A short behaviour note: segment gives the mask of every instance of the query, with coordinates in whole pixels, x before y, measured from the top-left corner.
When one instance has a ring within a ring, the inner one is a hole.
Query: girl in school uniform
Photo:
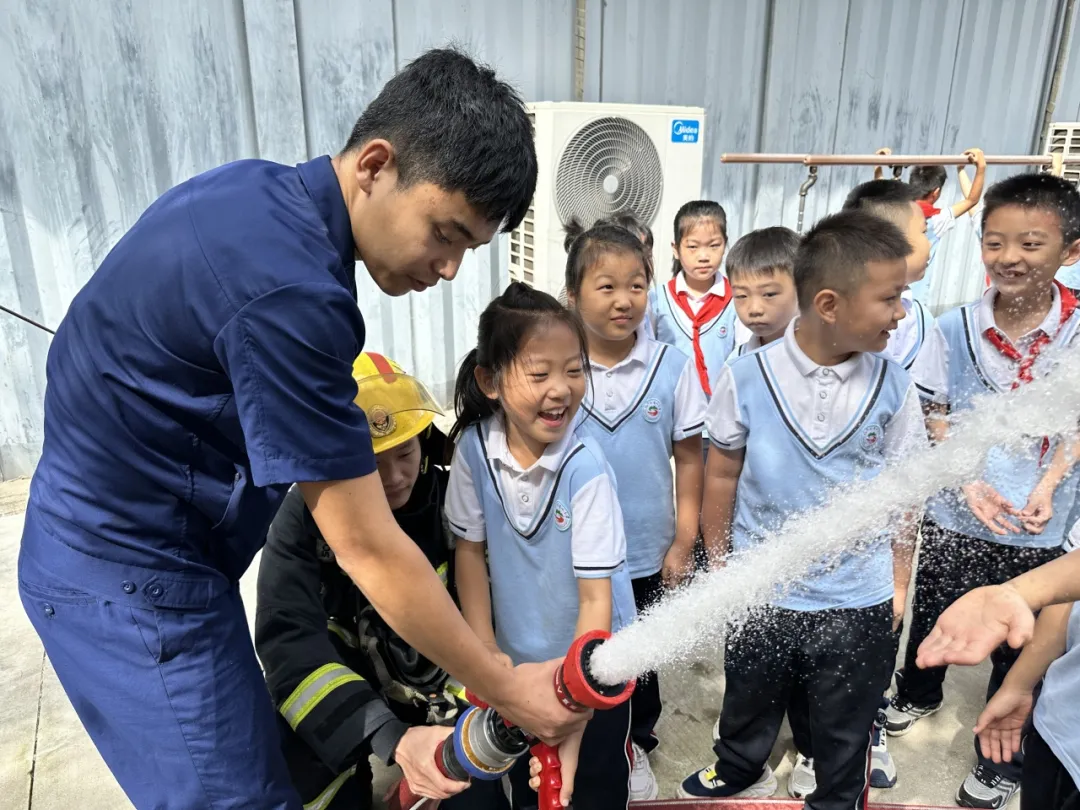
[[[658,342],[639,329],[645,313],[651,268],[638,235],[623,227],[603,222],[585,231],[574,221],[567,226],[566,292],[568,300],[584,322],[592,381],[582,403],[578,435],[592,438],[599,445],[616,475],[619,500],[626,526],[627,560],[637,609],[642,612],[659,600],[665,586],[677,586],[692,568],[692,555],[698,530],[704,472],[701,443],[706,403],[693,362],[673,346]],[[630,786],[631,800],[652,800],[659,792],[646,755],[658,744],[653,730],[662,710],[656,673],[639,680],[631,701],[632,711],[633,768]]]
[[[626,541],[613,475],[595,441],[576,435],[572,427],[586,389],[587,357],[581,320],[550,296],[515,282],[488,306],[480,318],[477,348],[468,354],[459,372],[455,392],[457,421],[450,436],[457,442],[444,511],[456,538],[456,582],[463,615],[478,636],[516,665],[564,656],[575,638],[594,629],[616,632],[635,618],[634,598],[626,563]],[[584,731],[573,793],[579,807],[625,810],[628,800],[630,706],[597,712]],[[529,764],[524,759],[510,773],[514,810],[536,807],[537,795],[528,788]]]
[[[728,243],[726,213],[718,203],[704,200],[688,202],[679,209],[674,222],[673,277],[658,290],[651,291],[649,297],[650,317],[657,340],[673,345],[694,360],[700,386],[707,397],[711,397],[711,384],[735,347],[737,322],[730,283],[720,270]]]

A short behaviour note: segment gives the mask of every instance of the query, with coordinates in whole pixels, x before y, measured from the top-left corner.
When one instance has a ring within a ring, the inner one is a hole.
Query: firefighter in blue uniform
[[[255,643],[278,714],[284,753],[292,779],[305,805],[331,810],[369,810],[373,807],[371,753],[387,764],[396,760],[412,783],[420,779],[412,770],[412,757],[430,755],[427,739],[440,740],[464,706],[464,691],[447,673],[405,643],[385,622],[340,567],[296,488],[289,491],[271,525],[259,566]],[[448,477],[446,439],[432,424],[438,409],[427,387],[380,354],[364,353],[353,366],[358,388],[356,402],[367,416],[381,479],[396,521],[424,553],[442,581],[453,593],[451,535],[446,528],[442,511]],[[465,792],[441,802],[442,810],[510,810],[500,783],[477,781]],[[446,787],[460,790],[462,785],[448,781]]]
[[[418,58],[390,80],[361,116],[342,152],[290,167],[264,161],[245,160],[205,172],[163,194],[125,234],[71,304],[48,354],[43,453],[31,487],[19,560],[19,594],[63,687],[103,758],[136,808],[302,808],[282,757],[274,712],[253,647],[238,586],[289,486],[295,482],[338,563],[403,638],[518,723],[548,738],[562,738],[583,722],[559,705],[551,687],[556,662],[509,670],[471,633],[421,551],[397,525],[380,483],[367,420],[356,404],[351,367],[366,340],[354,273],[358,258],[381,291],[397,296],[455,278],[462,254],[521,222],[535,189],[536,161],[530,124],[520,97],[491,71],[454,50],[435,50]]]

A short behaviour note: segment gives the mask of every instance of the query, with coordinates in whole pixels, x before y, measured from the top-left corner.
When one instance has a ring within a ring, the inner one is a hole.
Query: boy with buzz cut
[[[826,504],[834,487],[876,476],[889,460],[927,443],[918,394],[906,370],[879,355],[904,312],[900,296],[906,284],[909,242],[892,222],[853,210],[825,218],[804,237],[795,256],[794,276],[800,311],[781,338],[724,366],[718,376],[706,418],[711,443],[702,516],[704,541],[716,565],[730,551],[748,553],[794,515]],[[914,521],[905,515],[900,530],[887,535],[884,516],[881,532],[863,539],[858,549],[819,561],[808,574],[779,588],[775,599],[729,637],[725,655],[726,689],[714,747],[716,762],[685,778],[679,790],[681,796],[696,798],[770,796],[777,784],[767,761],[794,691],[805,690],[817,788],[806,800],[816,810],[865,808],[871,731],[892,666],[895,631],[902,617],[913,549]]]
[[[888,732],[894,736],[905,734],[919,719],[937,711],[942,705],[946,666],[922,669],[916,666],[917,650],[943,611],[960,596],[977,587],[1000,584],[1061,555],[1077,491],[1076,438],[1071,436],[1058,439],[1034,437],[1024,450],[996,448],[989,453],[981,477],[956,491],[945,491],[929,501],[925,518],[910,634],[904,666],[897,676],[897,690],[888,709]],[[948,312],[938,320],[950,350],[948,404],[952,412],[970,409],[977,395],[1007,391],[1048,373],[1076,374],[1074,367],[1055,370],[1053,360],[1039,357],[1045,350],[1074,344],[1080,325],[1076,296],[1054,279],[1060,267],[1075,265],[1080,257],[1080,193],[1072,183],[1052,175],[1028,173],[1007,178],[988,189],[982,219],[982,259],[993,285],[979,301]],[[964,807],[1003,808],[1019,788],[1021,762],[995,763],[983,756],[976,742],[977,763],[958,790],[957,803]],[[988,699],[998,690],[1019,652],[1003,645],[993,653]]]
[[[902,294],[902,302],[906,314],[890,337],[884,356],[904,366],[910,373],[920,395],[927,418],[928,431],[934,440],[940,440],[944,434],[944,406],[947,390],[948,350],[939,326],[927,307],[915,298],[911,288],[925,277],[931,251],[927,233],[927,221],[917,199],[917,192],[906,183],[893,180],[872,180],[855,187],[845,200],[844,210],[860,210],[887,219],[901,229],[913,249],[907,258],[907,285]]]
[[[971,212],[978,204],[983,192],[986,167],[985,157],[981,149],[973,148],[962,153],[974,162],[975,174],[973,180],[969,180],[965,170],[967,163],[957,168],[957,179],[964,198],[949,206],[942,208],[936,207],[948,177],[945,166],[914,166],[909,173],[908,184],[914,189],[917,202],[923,212],[927,222],[927,231],[931,246],[929,266],[933,267],[940,243],[946,234],[954,228],[958,219],[966,213]],[[922,302],[929,294],[929,278],[927,273],[927,277],[914,284],[914,297]]]

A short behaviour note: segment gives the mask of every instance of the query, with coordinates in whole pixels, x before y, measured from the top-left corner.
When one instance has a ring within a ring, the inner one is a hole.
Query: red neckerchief
[[[917,203],[923,211],[925,217],[928,219],[936,215],[941,213],[941,209],[934,207],[932,203],[930,203],[925,200],[918,200]]]
[[[1000,354],[1010,360],[1019,364],[1016,380],[1012,383],[1012,389],[1017,389],[1020,385],[1029,383],[1033,381],[1032,369],[1040,354],[1052,341],[1052,337],[1043,332],[1034,339],[1026,356],[1021,354],[1008,338],[995,327],[990,327],[985,330],[984,335]],[[1054,285],[1058,288],[1061,311],[1059,322],[1055,335],[1072,316],[1077,308],[1077,299],[1070,290],[1055,280]],[[1040,465],[1049,448],[1049,437],[1044,437],[1039,461]]]
[[[707,396],[711,396],[711,389],[708,372],[700,342],[700,329],[723,312],[732,295],[730,284],[725,283],[725,291],[722,296],[711,293],[706,294],[699,311],[695,314],[689,302],[689,297],[687,291],[677,291],[675,277],[668,282],[668,289],[671,297],[691,322],[693,327],[692,340],[696,368],[703,388]]]

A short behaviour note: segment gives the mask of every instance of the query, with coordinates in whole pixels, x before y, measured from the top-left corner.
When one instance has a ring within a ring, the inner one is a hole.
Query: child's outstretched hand
[[[974,731],[978,737],[983,755],[992,759],[995,763],[1010,762],[1014,753],[1020,750],[1022,731],[1025,723],[1031,712],[1034,700],[1032,692],[1011,687],[1007,684],[997,691],[978,718]]]
[[[1020,516],[1020,512],[991,486],[983,481],[976,481],[961,488],[968,506],[978,520],[995,534],[1002,536],[1012,533],[1019,533],[1020,529],[1011,519]]]
[[[564,740],[558,748],[561,767],[562,785],[560,800],[563,807],[568,807],[573,793],[575,778],[583,732],[579,732]],[[538,758],[530,757],[530,775],[529,786],[535,791],[539,791],[543,766]]]

